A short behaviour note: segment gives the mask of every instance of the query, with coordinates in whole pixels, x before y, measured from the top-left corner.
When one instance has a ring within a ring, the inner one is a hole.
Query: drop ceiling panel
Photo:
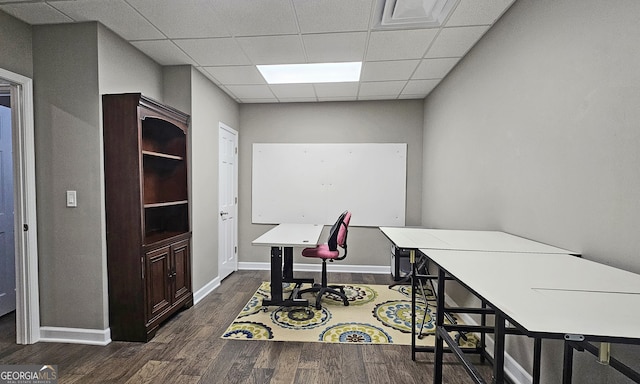
[[[354,83],[348,82],[350,83],[329,83],[313,84],[317,95],[319,99],[341,98],[353,98],[357,97],[359,85],[359,83],[353,82]]]
[[[432,59],[423,59],[418,66],[412,78],[413,79],[439,79],[444,78],[449,71],[456,65],[460,58],[434,58]]]
[[[231,38],[214,38],[212,39],[194,39],[174,40],[177,45],[187,54],[191,57],[201,66],[247,65],[251,63],[235,40]]]
[[[136,9],[139,13],[156,26],[169,38],[196,38],[219,37],[227,37],[231,35],[218,16],[219,14],[210,1],[194,0],[188,1],[162,0],[127,0],[130,5]],[[176,22],[176,20],[181,20],[184,22]]]
[[[490,25],[492,24],[510,7],[514,0],[493,0],[489,1],[467,0],[461,0],[454,12],[449,19],[446,24],[447,27],[455,26],[476,25]]]
[[[445,57],[463,57],[468,51],[482,36],[488,29],[488,26],[472,26],[470,27],[464,27],[444,28],[435,40],[432,46],[424,57],[430,58]]]
[[[301,33],[356,31],[365,31],[369,28],[370,16],[374,1],[372,0],[308,0],[304,1],[295,1],[294,4]]]
[[[456,64],[515,0],[457,0],[452,14],[444,27],[433,26],[426,28],[409,26],[379,29],[383,0],[41,0],[0,0],[0,9],[30,24],[69,23],[76,21],[98,21],[115,32],[161,65],[192,65],[238,102],[262,102],[368,100],[424,97]],[[255,64],[285,64],[315,62],[346,62],[364,61],[360,82],[269,87],[255,68]]]
[[[132,8],[132,7],[122,0],[103,0],[97,1],[59,1],[51,2],[50,4],[76,21],[93,21],[99,18],[101,23],[122,37],[128,40],[161,39],[166,37],[159,30]]]
[[[375,31],[371,33],[367,52],[366,59],[371,61],[409,59],[421,59],[437,33],[437,29],[424,29],[422,30],[379,31]]]
[[[5,12],[32,25],[59,23],[66,23],[73,22],[73,20],[56,9],[45,3],[23,3],[18,4],[11,4],[1,5],[0,9]]]
[[[242,37],[236,39],[253,64],[282,64],[305,63],[306,61],[300,37],[297,35],[287,35],[285,36]]]
[[[358,96],[361,97],[367,97],[381,95],[387,96],[393,98],[397,97],[402,90],[406,83],[406,81],[384,81],[382,82],[363,82],[361,83]]]
[[[320,34],[302,35],[303,43],[309,62],[315,63],[326,62],[340,62],[363,61],[367,37],[367,32],[357,32],[355,33],[334,33]]]
[[[210,74],[215,79],[217,83],[221,83],[229,85],[246,85],[250,84],[265,85],[266,83],[264,79],[255,66],[223,66],[219,67],[204,67],[204,70]]]
[[[270,87],[272,91],[278,99],[305,98],[311,98],[315,99],[316,95],[312,84],[281,84],[277,85],[271,85]]]
[[[366,62],[363,67],[360,80],[363,81],[374,81],[397,80],[408,80],[415,70],[420,60],[401,60],[399,61],[388,61]]]
[[[272,0],[266,1],[262,0],[258,1],[254,0],[213,0],[214,7],[229,30],[235,36],[253,36],[264,35],[293,34],[298,33],[298,29],[295,14],[290,0]]]
[[[435,88],[435,87],[439,82],[439,80],[410,80],[406,85],[402,91],[402,95],[416,95],[424,97]]]
[[[185,64],[196,65],[196,62],[186,54],[175,44],[171,41],[166,39],[164,40],[154,40],[134,41],[130,43],[148,56],[153,58],[157,62],[162,65],[181,65]]]
[[[225,87],[239,98],[268,99],[274,99],[275,101],[275,97],[268,85],[230,85]]]

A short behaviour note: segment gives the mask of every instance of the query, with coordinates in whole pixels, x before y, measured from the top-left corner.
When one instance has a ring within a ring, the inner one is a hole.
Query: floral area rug
[[[390,288],[385,285],[363,285],[359,284],[343,285],[349,301],[349,306],[344,306],[342,300],[332,295],[325,295],[322,301],[322,310],[315,309],[315,298],[313,293],[304,294],[303,298],[309,299],[310,307],[262,307],[262,299],[270,297],[270,284],[264,281],[234,321],[223,334],[221,338],[230,339],[315,342],[411,345],[411,286],[401,285]],[[435,308],[433,300],[427,306],[419,294],[416,309],[416,329],[419,331],[423,322],[421,338],[416,338],[416,346],[434,346],[435,316]],[[470,334],[462,336],[454,332],[453,336],[462,347],[475,347],[478,342],[476,335]],[[293,288],[293,284],[285,285],[283,296],[287,297]],[[434,298],[430,291],[426,291],[428,301]]]

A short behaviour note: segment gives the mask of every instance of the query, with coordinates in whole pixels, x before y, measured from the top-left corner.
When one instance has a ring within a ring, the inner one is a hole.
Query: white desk
[[[450,230],[411,227],[380,227],[381,231],[399,248],[419,250],[450,250],[473,251],[504,252],[533,253],[568,254],[578,254],[572,251],[556,247],[499,231]]]
[[[437,313],[446,310],[439,296],[444,294],[445,273],[459,281],[495,310],[494,378],[498,384],[504,381],[504,355],[505,319],[514,325],[521,333],[530,337],[564,339],[578,344],[589,341],[629,343],[640,344],[640,328],[637,323],[640,318],[640,275],[566,254],[494,252],[467,252],[428,249],[429,257],[440,268]],[[442,377],[442,358],[443,342],[448,336],[442,317],[438,316],[434,382],[440,384]],[[573,347],[565,347],[564,382],[570,383]],[[606,317],[594,315],[594,312],[611,315]],[[638,374],[632,377],[638,381]]]
[[[496,231],[458,230],[431,229],[416,227],[379,227],[384,235],[397,247],[409,252],[412,269],[410,276],[412,281],[412,321],[415,325],[415,284],[416,278],[429,279],[435,279],[437,276],[427,275],[421,275],[416,272],[429,262],[431,252],[438,250],[452,250],[474,252],[503,252],[526,253],[565,254],[579,255],[578,253],[502,232]],[[412,360],[415,360],[415,352],[434,352],[434,347],[417,347],[415,340],[415,329],[412,325],[412,344],[411,348]],[[416,255],[418,251],[425,256],[416,268]],[[535,346],[534,354],[538,357],[540,353],[540,343],[538,339]],[[534,379],[539,376],[539,366],[534,373]],[[484,345],[484,334],[481,340],[481,345]],[[481,323],[484,327],[484,315]]]
[[[269,306],[273,305],[282,306],[304,306],[308,305],[308,301],[304,299],[296,299],[295,291],[288,299],[284,299],[282,293],[282,282],[295,283],[297,289],[301,283],[313,283],[313,279],[293,279],[293,247],[313,247],[317,245],[324,225],[310,224],[280,224],[259,237],[252,242],[253,245],[264,246],[271,246],[271,298],[268,300],[263,300],[263,306]],[[284,270],[283,267],[283,255],[284,257]]]

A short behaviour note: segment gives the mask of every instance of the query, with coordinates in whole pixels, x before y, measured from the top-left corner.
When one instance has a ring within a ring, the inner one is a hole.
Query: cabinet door
[[[146,276],[147,310],[147,323],[151,322],[155,317],[161,314],[171,306],[171,301],[172,297],[170,287],[170,254],[170,248],[169,246],[148,252],[145,256],[146,268]]]
[[[173,301],[175,302],[180,300],[185,296],[189,295],[191,291],[190,260],[190,253],[189,240],[184,240],[172,245],[173,263],[173,282],[174,286],[173,293],[174,294]]]

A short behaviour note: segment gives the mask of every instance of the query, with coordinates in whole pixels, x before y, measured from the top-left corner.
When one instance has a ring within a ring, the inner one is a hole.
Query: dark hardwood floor
[[[410,346],[378,345],[361,345],[231,340],[219,338],[262,282],[269,279],[268,271],[238,271],[227,277],[217,289],[192,308],[178,313],[159,329],[155,338],[147,343],[113,342],[106,346],[96,346],[56,343],[40,343],[24,346],[15,344],[15,313],[0,318],[0,364],[47,364],[58,365],[60,378],[59,383],[173,383],[177,384],[252,383],[432,383],[433,355],[429,353],[418,353],[416,362],[411,361]],[[330,282],[340,283],[388,284],[392,282],[389,275],[330,273]],[[450,356],[445,356],[444,383],[471,383],[463,368]],[[491,368],[485,365],[479,368],[486,380],[491,377]],[[320,277],[311,273],[298,273],[296,277]]]

